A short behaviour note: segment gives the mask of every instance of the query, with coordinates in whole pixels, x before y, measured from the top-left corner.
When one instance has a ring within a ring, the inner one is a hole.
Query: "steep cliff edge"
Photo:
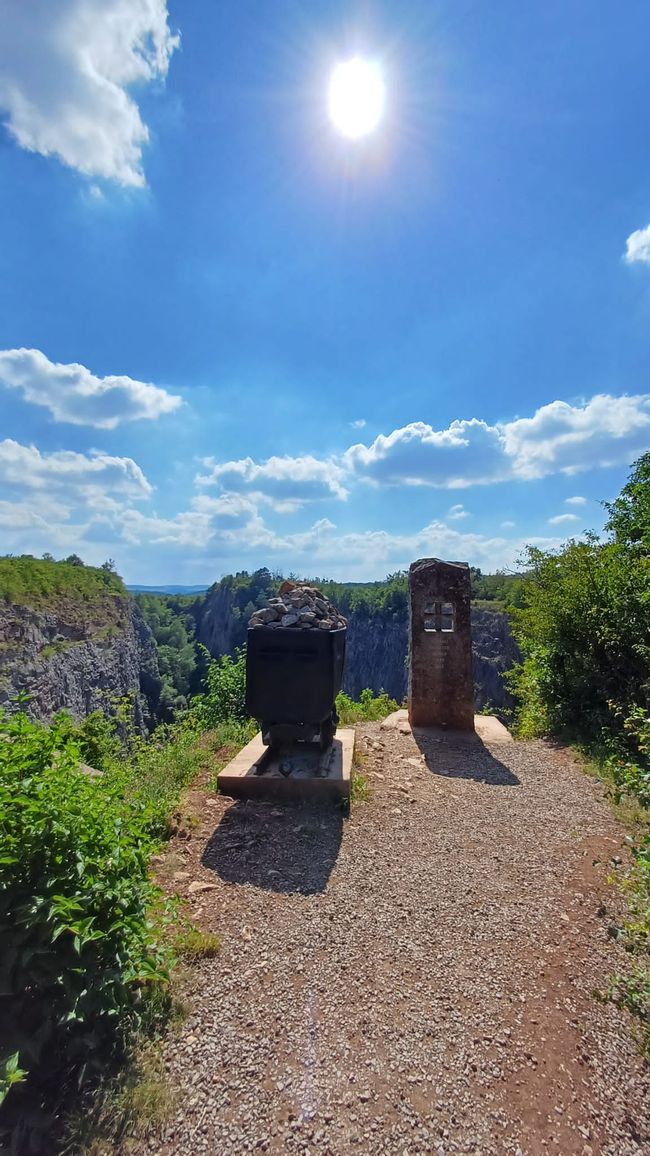
[[[139,610],[116,575],[66,563],[4,558],[0,570],[0,706],[23,690],[30,695],[29,713],[34,718],[45,722],[63,708],[79,720],[95,709],[108,709],[112,700],[129,695],[133,700],[135,725],[144,730],[150,718],[161,689],[155,641]],[[16,580],[16,565],[23,564]]]

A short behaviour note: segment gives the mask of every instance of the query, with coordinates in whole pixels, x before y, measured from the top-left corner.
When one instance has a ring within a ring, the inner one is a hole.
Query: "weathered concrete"
[[[338,729],[330,748],[323,753],[315,746],[294,747],[278,753],[264,746],[260,731],[218,775],[219,791],[229,796],[245,798],[292,799],[312,800],[349,798],[355,732],[353,728]]]
[[[444,562],[438,559],[421,559],[411,564],[409,571],[409,640],[410,646],[408,716],[411,725],[422,727],[440,726],[460,730],[474,731],[473,681],[470,614],[471,590],[469,566],[465,563]]]
[[[506,743],[511,744],[515,741],[507,728],[494,716],[474,715],[474,728],[473,732],[465,730],[455,733],[452,728],[432,727],[412,727],[408,717],[408,711],[402,708],[387,716],[381,723],[381,730],[395,730],[404,735],[422,732],[469,740],[477,740],[490,745],[498,743]]]

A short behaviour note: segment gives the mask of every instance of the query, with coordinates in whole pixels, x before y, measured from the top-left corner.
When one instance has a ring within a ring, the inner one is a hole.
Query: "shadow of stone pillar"
[[[408,704],[409,720],[412,726],[443,726],[463,730],[474,730],[474,702],[470,613],[471,599],[470,569],[466,563],[445,562],[438,559],[421,559],[411,564],[409,571],[409,685]]]

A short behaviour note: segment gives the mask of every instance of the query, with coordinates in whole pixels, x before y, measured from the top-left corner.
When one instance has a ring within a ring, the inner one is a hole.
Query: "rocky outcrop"
[[[196,605],[196,641],[205,647],[214,658],[224,654],[232,654],[236,646],[241,645],[245,640],[246,622],[240,621],[240,616],[234,614],[234,596],[232,587],[225,582],[220,582],[210,589],[203,600],[199,600]]]
[[[155,641],[138,608],[130,597],[119,598],[113,595],[108,616],[74,605],[68,613],[18,605],[0,605],[0,707],[21,692],[30,694],[28,712],[35,719],[48,722],[57,711],[66,710],[79,720],[95,709],[108,710],[113,699],[133,696],[135,726],[145,730],[153,715],[161,687]]]
[[[407,693],[408,672],[407,667],[408,627],[406,614],[388,618],[353,614],[349,617],[343,690],[356,700],[366,686],[375,692],[384,691],[400,703]]]
[[[471,619],[475,698],[475,709],[492,708],[497,715],[507,713],[514,707],[515,701],[507,688],[502,676],[522,659],[522,654],[511,632],[508,617],[504,612],[472,607]]]

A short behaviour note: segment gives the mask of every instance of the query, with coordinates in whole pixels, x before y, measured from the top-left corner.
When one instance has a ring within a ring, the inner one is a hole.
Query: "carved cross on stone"
[[[421,559],[412,564],[409,571],[409,720],[413,726],[445,726],[469,731],[474,729],[474,705],[470,616],[471,590],[469,566],[465,563],[445,562],[438,559]]]

